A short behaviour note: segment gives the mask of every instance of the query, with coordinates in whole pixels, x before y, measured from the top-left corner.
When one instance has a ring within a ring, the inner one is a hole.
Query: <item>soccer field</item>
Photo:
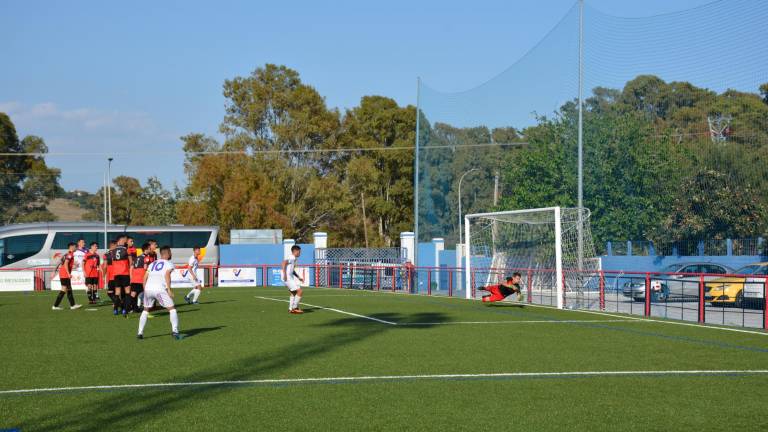
[[[768,430],[768,333],[736,331],[639,319],[633,317],[558,310],[510,303],[487,306],[476,301],[332,289],[306,289],[303,315],[288,315],[285,291],[277,288],[217,288],[204,291],[200,304],[178,306],[183,341],[172,341],[167,314],[159,311],[148,323],[144,340],[136,340],[137,317],[113,317],[109,306],[73,311],[50,311],[55,293],[0,293],[0,325],[4,347],[0,353],[0,429],[39,430],[463,430]],[[184,293],[176,292],[177,303]]]

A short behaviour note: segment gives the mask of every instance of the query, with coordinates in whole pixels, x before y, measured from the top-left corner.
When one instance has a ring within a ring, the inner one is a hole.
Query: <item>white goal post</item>
[[[581,301],[593,275],[599,270],[599,260],[596,256],[589,224],[589,209],[548,207],[542,208],[472,214],[466,215],[464,219],[465,249],[464,257],[466,297],[471,299],[476,287],[499,283],[503,278],[517,271],[523,274],[523,284],[531,297],[533,286],[537,287],[541,299],[545,294],[555,306],[562,309],[567,298]]]

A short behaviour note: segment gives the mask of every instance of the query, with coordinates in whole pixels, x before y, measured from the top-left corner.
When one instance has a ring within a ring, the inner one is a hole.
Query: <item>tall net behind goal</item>
[[[560,307],[591,308],[598,300],[598,274],[600,262],[596,255],[589,222],[590,214],[589,209],[565,208],[548,208],[467,215],[465,229],[469,250],[465,265],[468,269],[466,284],[474,289],[467,290],[467,297],[478,296],[477,288],[498,283],[515,272],[521,273],[526,301]]]

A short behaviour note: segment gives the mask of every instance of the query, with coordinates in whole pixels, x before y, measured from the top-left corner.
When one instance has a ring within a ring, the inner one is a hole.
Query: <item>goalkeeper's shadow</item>
[[[500,303],[490,303],[482,305],[485,307],[492,308],[502,308],[519,309],[521,310],[526,308],[527,306],[526,304],[516,303],[502,302],[498,302]]]

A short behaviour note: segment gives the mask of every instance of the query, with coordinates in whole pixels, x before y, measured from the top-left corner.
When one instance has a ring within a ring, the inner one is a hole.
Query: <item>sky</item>
[[[97,190],[103,183],[107,154],[114,154],[111,176],[130,175],[143,180],[156,175],[167,188],[185,185],[180,137],[195,131],[221,138],[217,129],[224,115],[223,80],[245,75],[267,63],[283,64],[300,72],[303,81],[315,87],[326,99],[328,105],[342,110],[356,106],[362,96],[378,94],[394,98],[400,105],[415,104],[417,76],[434,89],[450,92],[472,88],[498,74],[531,49],[574,6],[574,0],[500,1],[493,0],[453,1],[392,0],[375,2],[359,1],[135,1],[131,2],[0,0],[0,39],[3,43],[0,77],[0,111],[9,114],[20,136],[35,135],[44,138],[49,148],[48,164],[62,169],[61,185],[66,189]],[[590,6],[608,14],[631,17],[662,14],[705,4],[712,0],[646,0],[642,1],[586,0]],[[57,152],[92,154],[56,156]]]

